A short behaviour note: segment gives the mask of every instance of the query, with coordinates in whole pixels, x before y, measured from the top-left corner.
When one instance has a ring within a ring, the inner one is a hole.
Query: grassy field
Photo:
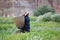
[[[34,17],[29,18],[32,20],[30,21],[30,30],[31,32],[28,33],[26,32],[26,33],[16,33],[17,30],[16,26],[14,24],[11,18],[10,20],[8,19],[7,20],[9,20],[9,21],[6,21],[5,23],[3,22],[0,23],[0,40],[60,40],[60,22],[59,23],[58,22],[51,22],[51,21],[50,22],[35,22],[36,21],[37,17],[34,18]],[[2,20],[3,20],[3,19]],[[10,21],[11,20],[11,21]]]

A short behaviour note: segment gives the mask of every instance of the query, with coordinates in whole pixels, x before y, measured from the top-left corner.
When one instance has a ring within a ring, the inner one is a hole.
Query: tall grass
[[[27,33],[16,33],[17,29],[13,22],[13,19],[10,19],[8,17],[8,22],[6,23],[7,22],[4,23],[3,21],[2,25],[0,22],[0,40],[60,40],[60,30],[59,32],[60,28],[59,30],[60,26],[60,21],[59,23],[57,22],[50,22],[52,21],[48,22],[35,22],[37,18],[38,17],[30,17],[31,21],[30,19],[30,32],[29,33],[25,32]],[[10,23],[9,19],[10,20],[12,21]],[[1,22],[2,22],[2,21],[1,20]],[[53,29],[54,28],[56,29]]]

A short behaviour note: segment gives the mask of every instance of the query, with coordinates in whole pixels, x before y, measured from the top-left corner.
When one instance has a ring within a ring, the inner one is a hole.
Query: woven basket
[[[23,27],[24,27],[24,25],[25,21],[24,16],[19,16],[21,17],[16,17],[14,18],[14,22],[17,28],[20,29]]]

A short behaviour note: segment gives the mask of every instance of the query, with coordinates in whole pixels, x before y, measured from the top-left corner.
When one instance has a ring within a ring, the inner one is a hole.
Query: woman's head
[[[29,12],[25,12],[24,16],[25,14],[25,16],[29,16]]]

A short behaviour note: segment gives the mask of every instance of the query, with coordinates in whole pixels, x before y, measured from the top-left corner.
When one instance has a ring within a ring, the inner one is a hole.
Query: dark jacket
[[[30,19],[28,15],[26,15],[25,17],[24,15],[25,21],[25,23],[23,28],[20,28],[24,31],[29,31],[30,29]]]
[[[28,15],[26,15],[25,18],[25,25],[26,29],[30,29],[30,20]]]

